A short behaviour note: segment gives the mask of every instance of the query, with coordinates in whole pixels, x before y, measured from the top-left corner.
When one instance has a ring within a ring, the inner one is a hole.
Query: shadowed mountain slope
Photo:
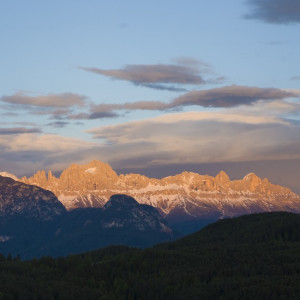
[[[42,221],[50,220],[67,212],[66,209],[52,192],[48,191],[36,186],[26,184],[13,180],[12,178],[0,176],[0,217],[9,217],[20,216],[28,218],[33,218],[37,220],[44,220]]]
[[[96,208],[76,209],[68,212],[52,192],[43,189],[39,187],[18,182],[10,178],[0,176],[0,253],[18,255],[26,259],[48,255],[55,256],[60,256],[87,251],[113,244],[119,244],[140,247],[147,247],[160,242],[174,239],[176,235],[156,209],[151,206],[139,203],[132,197],[125,195],[113,195],[103,208]]]

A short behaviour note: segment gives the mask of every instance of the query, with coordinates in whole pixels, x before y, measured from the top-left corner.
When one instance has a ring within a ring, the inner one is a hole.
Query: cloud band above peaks
[[[291,97],[298,97],[298,94],[288,91],[272,88],[262,88],[242,86],[232,85],[213,89],[192,91],[184,94],[168,103],[157,101],[143,101],[131,102],[120,104],[106,104],[94,105],[91,109],[93,113],[104,113],[113,112],[117,110],[156,110],[179,109],[185,106],[189,106],[194,105],[204,107],[227,108],[236,107],[242,105],[251,105],[261,100],[264,101],[279,99],[280,100]]]

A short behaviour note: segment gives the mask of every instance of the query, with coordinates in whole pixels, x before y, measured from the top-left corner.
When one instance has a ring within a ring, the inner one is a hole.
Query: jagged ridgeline
[[[65,207],[69,211],[79,208],[103,208],[113,194],[124,194],[132,196],[141,204],[147,204],[156,208],[164,219],[175,229],[182,234],[186,234],[197,231],[204,226],[219,219],[234,216],[259,212],[279,211],[300,212],[300,197],[287,188],[272,184],[266,178],[262,179],[252,173],[239,180],[231,180],[227,174],[222,171],[214,177],[190,172],[184,172],[180,174],[159,179],[151,178],[137,174],[118,175],[108,164],[96,160],[84,165],[73,164],[61,173],[59,178],[55,177],[52,172],[38,171],[33,177],[18,179],[10,174],[4,173],[4,176],[9,176],[24,183],[38,186],[53,192]]]
[[[2,256],[0,278],[0,289],[3,297],[12,297],[22,299],[50,298],[65,299],[161,299],[165,300],[196,299],[300,299],[299,283],[300,263],[300,215],[288,213],[276,212],[249,215],[231,219],[221,220],[192,235],[176,241],[158,245],[152,248],[141,250],[125,247],[110,247],[87,253],[58,259],[48,258],[26,262],[6,261]]]
[[[157,208],[166,218],[172,224],[188,220],[203,219],[211,219],[215,220],[221,217],[225,217],[265,211],[281,211],[300,212],[300,197],[287,188],[272,184],[266,179],[261,179],[251,172],[242,179],[231,181],[227,174],[222,171],[215,177],[188,172],[184,172],[180,174],[159,179],[150,178],[137,174],[118,175],[109,165],[98,161],[93,161],[85,165],[73,164],[61,173],[59,178],[54,177],[50,171],[47,176],[44,171],[40,171],[30,178],[22,178],[22,182],[39,186],[53,192],[68,210],[84,207],[103,207],[112,194],[126,194],[132,196],[141,204],[147,204]]]

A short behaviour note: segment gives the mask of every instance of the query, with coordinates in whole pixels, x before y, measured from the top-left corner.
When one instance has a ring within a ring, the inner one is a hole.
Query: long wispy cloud
[[[92,109],[90,112],[87,112],[75,114],[70,114],[68,117],[69,120],[88,120],[101,119],[105,119],[116,118],[120,116],[119,114],[112,111],[95,111],[95,113]],[[93,104],[92,107],[94,106]]]
[[[36,96],[30,96],[20,92],[19,92],[12,95],[0,97],[0,103],[4,104],[3,109],[10,111],[5,115],[9,114],[10,117],[19,116],[14,112],[21,111],[29,111],[31,115],[41,116],[45,116],[51,119],[57,120],[58,121],[48,123],[48,126],[59,128],[61,128],[69,125],[71,120],[83,120],[106,119],[116,118],[121,115],[112,111],[97,111],[92,108],[96,106],[92,102],[87,100],[86,96],[70,93],[56,94],[52,94]]]
[[[89,104],[86,96],[70,93],[55,94],[39,95],[29,95],[22,92],[18,92],[8,96],[4,96],[0,97],[0,103],[2,103],[2,108],[10,112],[11,114],[12,110],[14,113],[20,111],[29,111],[31,114],[36,115],[47,116],[51,119],[55,119],[59,120],[68,119],[70,115],[75,113],[78,111],[83,111],[87,109]]]
[[[117,110],[156,110],[179,109],[185,106],[195,105],[203,107],[215,107],[230,108],[242,105],[251,105],[259,101],[265,101],[277,99],[284,99],[290,97],[296,97],[300,96],[296,92],[282,90],[274,88],[263,88],[242,86],[232,85],[233,86],[228,86],[206,90],[202,90],[192,91],[184,94],[167,103],[158,101],[143,101],[131,102],[120,104],[108,104],[92,105],[90,110],[94,113],[106,113],[113,112]]]
[[[61,121],[54,121],[56,122],[51,122],[47,124],[46,125],[46,126],[50,126],[56,128],[63,128],[67,126],[68,124],[69,126],[69,122]]]
[[[80,69],[105,76],[115,79],[128,81],[136,85],[162,90],[177,91],[185,91],[184,85],[202,85],[208,82],[204,77],[211,72],[209,65],[192,58],[183,57],[176,59],[176,64],[131,65],[127,65],[120,69],[108,69],[94,68],[80,67]]]
[[[79,95],[70,93],[56,94],[52,94],[37,96],[29,96],[23,93],[19,92],[9,96],[2,96],[0,99],[1,101],[6,103],[19,105],[30,106],[40,107],[57,108],[68,108],[74,106],[84,106],[86,97]]]
[[[13,128],[0,128],[0,135],[15,135],[20,134],[35,133],[39,133],[42,131],[38,128],[31,128],[19,127],[15,127]]]
[[[224,87],[201,91],[192,91],[175,99],[170,105],[171,107],[191,105],[197,105],[205,107],[234,107],[242,105],[250,105],[261,100],[267,100],[282,99],[290,97],[295,97],[299,96],[294,93],[274,88],[263,88],[233,85]]]
[[[268,23],[281,24],[300,23],[300,4],[299,0],[247,0],[248,4],[252,7],[252,11],[245,16],[246,18],[253,19],[258,19],[262,21]]]
[[[4,96],[0,99],[2,103],[6,103],[13,106],[14,111],[25,108],[29,110],[31,114],[45,116],[66,123],[48,123],[52,126],[59,127],[69,124],[65,121],[78,120],[111,119],[120,117],[123,114],[119,111],[148,110],[155,110],[159,111],[174,110],[178,110],[188,106],[193,106],[223,108],[228,108],[237,107],[243,105],[249,106],[260,101],[267,101],[277,99],[282,100],[291,97],[299,97],[299,91],[284,90],[273,88],[263,88],[233,85],[205,90],[196,90],[185,93],[169,102],[157,101],[141,101],[120,103],[102,104],[87,103],[86,97],[74,94],[64,94],[41,96],[34,97],[18,93],[10,96]]]

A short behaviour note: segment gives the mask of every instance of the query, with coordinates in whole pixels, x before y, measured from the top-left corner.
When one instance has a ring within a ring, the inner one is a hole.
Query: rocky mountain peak
[[[246,184],[250,190],[251,191],[255,191],[256,188],[261,186],[262,184],[262,180],[257,175],[253,173],[249,173],[242,179]]]
[[[89,189],[96,190],[102,188],[106,185],[118,180],[118,176],[114,170],[107,164],[96,160],[84,165],[73,164],[63,172],[60,177],[60,181],[64,182],[64,184],[68,185],[70,189]],[[78,186],[78,180],[82,183]],[[73,185],[76,180],[76,186]]]
[[[254,181],[259,182],[262,180],[254,173],[250,173],[246,175],[243,177],[244,182],[245,181],[252,182]]]
[[[44,170],[40,170],[42,171],[38,171],[34,176],[34,180],[35,178],[36,182],[41,182],[43,186],[44,185],[47,183],[47,179],[46,172]]]
[[[220,184],[221,185],[225,185],[230,183],[230,179],[226,172],[222,171],[221,171],[216,175],[215,179],[216,177],[216,182]]]
[[[39,171],[29,178],[23,177],[22,182],[29,184],[35,184],[43,188],[48,189],[56,193],[59,191],[72,191],[84,192],[90,190],[98,190],[102,189],[106,187],[111,187],[118,179],[118,175],[108,164],[95,160],[89,163],[84,165],[74,164],[71,165],[61,173],[60,177],[56,178],[50,170],[47,177],[45,170]]]

